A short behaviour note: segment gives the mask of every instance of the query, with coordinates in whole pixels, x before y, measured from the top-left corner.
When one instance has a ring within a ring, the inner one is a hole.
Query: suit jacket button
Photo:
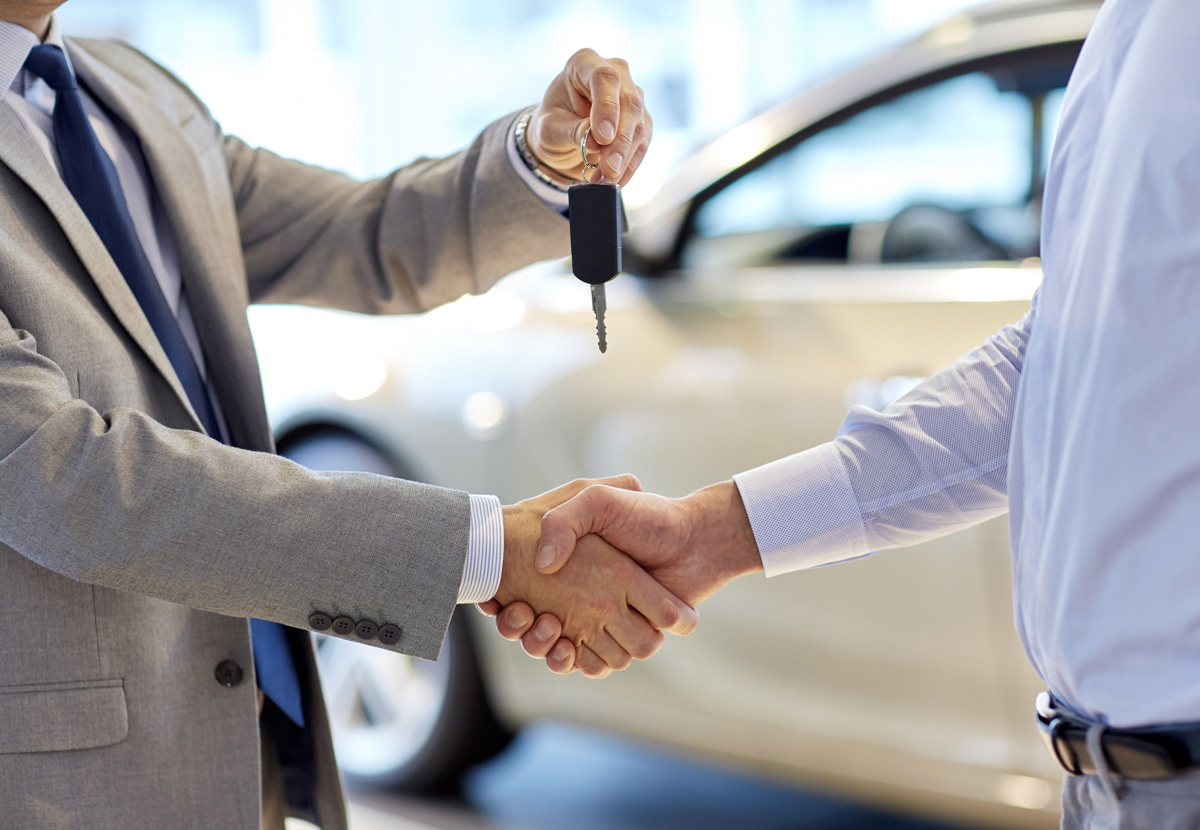
[[[220,684],[229,688],[235,687],[242,682],[244,675],[242,668],[235,662],[231,660],[225,660],[218,664],[213,672],[216,679]]]
[[[340,636],[349,636],[354,630],[356,625],[354,620],[348,617],[342,616],[333,620],[332,625],[332,632]]]
[[[361,640],[370,640],[374,639],[378,631],[377,625],[372,621],[365,619],[358,622],[355,628],[355,633]]]
[[[314,613],[308,620],[309,625],[313,630],[320,631],[328,630],[332,624],[332,620],[329,616],[322,613]]]
[[[397,626],[388,624],[379,628],[378,633],[378,637],[380,642],[385,645],[391,645],[396,643],[400,639],[401,631]]]

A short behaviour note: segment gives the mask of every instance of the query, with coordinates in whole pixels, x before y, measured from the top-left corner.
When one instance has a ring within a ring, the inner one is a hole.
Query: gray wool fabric
[[[67,41],[76,74],[95,97],[137,134],[179,250],[183,279],[213,381],[237,449],[206,438],[145,316],[69,191],[10,108],[0,108],[0,631],[0,828],[260,827],[259,725],[247,616],[305,629],[314,611],[398,625],[403,635],[389,650],[435,659],[454,606],[465,556],[469,519],[466,493],[364,474],[314,473],[274,454],[245,309],[250,302],[305,303],[372,313],[414,312],[488,287],[505,272],[567,251],[567,225],[519,180],[504,152],[512,115],[488,127],[466,151],[444,159],[418,161],[380,181],[364,182],[283,159],[223,134],[201,103],[171,75],[129,47],[104,41]],[[318,772],[315,818],[328,830],[346,826],[340,786],[310,647],[300,649]],[[214,667],[229,659],[245,669],[246,681],[229,689],[214,680]]]

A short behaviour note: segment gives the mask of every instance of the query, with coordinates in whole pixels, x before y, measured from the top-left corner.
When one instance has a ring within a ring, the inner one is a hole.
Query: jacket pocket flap
[[[127,736],[128,728],[126,701],[122,681],[118,679],[75,683],[61,683],[30,686],[0,687],[0,754],[43,752],[94,748],[118,743]]]

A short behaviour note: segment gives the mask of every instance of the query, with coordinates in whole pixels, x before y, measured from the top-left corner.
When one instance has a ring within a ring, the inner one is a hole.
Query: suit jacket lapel
[[[115,316],[152,363],[165,377],[199,427],[199,422],[169,361],[141,308],[89,221],[57,172],[31,138],[15,113],[8,107],[0,107],[0,159],[38,195],[53,215]]]
[[[220,400],[235,444],[249,449],[271,450],[270,430],[262,400],[261,380],[256,362],[245,358],[255,352],[244,312],[248,303],[244,276],[230,271],[236,270],[238,238],[220,223],[212,202],[212,191],[197,153],[182,131],[178,113],[168,112],[140,88],[68,38],[67,43],[76,72],[90,92],[133,130],[140,142],[158,197],[174,233],[186,297],[201,339],[211,385]]]

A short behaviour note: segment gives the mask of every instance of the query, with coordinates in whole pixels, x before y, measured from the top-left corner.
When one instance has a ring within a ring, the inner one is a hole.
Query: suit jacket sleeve
[[[252,148],[232,135],[221,138],[236,206],[251,301],[329,306],[369,313],[423,311],[466,294],[484,292],[502,276],[533,262],[566,254],[569,242],[568,222],[522,183],[506,156],[505,141],[515,115],[507,116],[487,127],[465,151],[440,159],[419,159],[381,179],[360,183],[342,174],[282,158],[266,150]]]
[[[228,447],[191,430],[168,428],[139,410],[117,408],[101,413],[72,394],[66,377],[52,361],[40,354],[32,334],[12,328],[0,314],[0,493],[0,541],[46,568],[84,582],[140,593],[226,615],[259,617],[306,629],[314,611],[399,624],[404,634],[393,650],[435,658],[455,602],[465,554],[468,523],[466,494],[368,474],[311,472],[279,456]]]

